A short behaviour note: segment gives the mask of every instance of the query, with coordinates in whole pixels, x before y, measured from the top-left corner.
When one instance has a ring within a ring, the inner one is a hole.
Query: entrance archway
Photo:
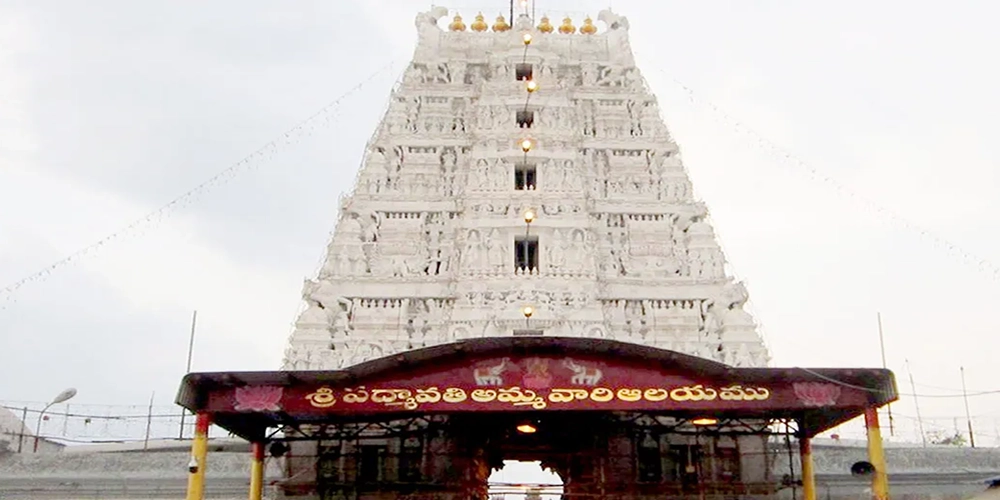
[[[527,461],[505,460],[501,469],[494,470],[489,479],[489,500],[556,500],[562,497],[563,491],[562,480],[557,474],[544,468],[539,461]]]
[[[491,473],[509,460],[536,462],[560,475],[564,498],[593,499],[655,498],[692,494],[764,498],[787,486],[772,467],[774,453],[767,440],[788,434],[799,440],[803,491],[815,492],[809,445],[812,436],[863,414],[870,430],[875,483],[885,482],[876,408],[897,399],[892,372],[880,369],[800,369],[738,368],[670,351],[601,339],[517,337],[475,339],[398,354],[337,371],[194,373],[186,376],[177,402],[198,415],[198,430],[214,423],[254,443],[253,491],[259,491],[264,447],[271,441],[286,442],[286,479],[278,484],[284,493],[308,500],[407,498],[414,500],[487,500]],[[207,458],[206,433],[199,430],[192,450],[191,498],[200,498]]]

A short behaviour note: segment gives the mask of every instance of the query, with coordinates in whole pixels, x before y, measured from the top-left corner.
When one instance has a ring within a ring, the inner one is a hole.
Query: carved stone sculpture
[[[488,235],[486,242],[489,266],[492,271],[497,272],[502,271],[505,266],[509,253],[509,249],[507,243],[498,230],[494,229]]]
[[[539,312],[531,320],[544,334],[611,338],[675,349],[726,362],[756,366],[769,359],[751,316],[745,311],[746,289],[726,276],[726,261],[703,206],[695,201],[681,158],[629,49],[629,20],[606,9],[597,16],[608,27],[596,35],[540,35],[527,53],[542,91],[532,96],[527,107],[535,112],[533,126],[520,128],[513,121],[526,100],[524,84],[513,79],[516,66],[525,60],[520,28],[505,32],[443,31],[437,24],[449,11],[438,7],[416,16],[417,48],[372,139],[352,193],[340,200],[341,217],[318,278],[303,285],[305,308],[296,320],[284,366],[300,369],[336,368],[419,347],[484,335],[508,336],[525,326],[521,308],[530,304]],[[535,272],[515,273],[514,240],[522,235],[532,235],[539,266]],[[536,168],[536,189],[516,189],[513,172],[524,162]],[[535,145],[526,155],[517,142],[530,137]],[[531,208],[536,218],[527,228],[522,214]],[[530,30],[532,22],[526,17],[509,21]]]
[[[361,241],[365,243],[372,243],[378,241],[379,227],[381,223],[381,218],[377,212],[372,211],[364,215],[356,213],[354,215],[360,227]]]

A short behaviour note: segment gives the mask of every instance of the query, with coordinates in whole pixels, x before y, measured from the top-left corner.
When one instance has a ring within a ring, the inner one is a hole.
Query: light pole
[[[52,406],[56,404],[62,403],[72,398],[77,394],[77,390],[74,388],[68,388],[60,393],[49,403],[45,406],[39,414],[36,426],[36,430],[34,438],[33,453],[37,453],[38,451],[40,428],[45,412]]]

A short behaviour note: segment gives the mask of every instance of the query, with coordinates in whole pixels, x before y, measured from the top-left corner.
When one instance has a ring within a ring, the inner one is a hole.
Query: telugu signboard
[[[747,383],[740,380],[719,380],[699,373],[674,373],[657,367],[628,365],[604,359],[545,356],[507,357],[441,366],[433,363],[355,382],[350,386],[310,382],[292,386],[250,385],[217,391],[209,395],[208,410],[219,412],[285,412],[297,414],[374,414],[390,412],[426,412],[592,410],[699,411],[802,409],[828,407],[863,407],[868,404],[865,391],[826,382],[766,383]]]

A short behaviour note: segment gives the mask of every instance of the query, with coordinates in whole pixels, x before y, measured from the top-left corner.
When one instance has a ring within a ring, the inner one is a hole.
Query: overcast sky
[[[300,304],[301,281],[316,274],[341,197],[352,188],[360,157],[415,43],[414,14],[430,7],[425,1],[113,1],[0,0],[0,287],[7,287],[114,233],[122,236],[0,298],[0,401],[43,401],[70,385],[78,388],[77,404],[143,404],[154,390],[161,405],[171,401],[184,368],[192,310],[199,310],[194,370],[276,369]],[[922,395],[956,394],[964,364],[970,392],[1000,389],[994,373],[1000,346],[1000,235],[999,173],[1000,75],[993,61],[1000,39],[995,23],[1000,8],[985,1],[615,1],[612,6],[631,20],[633,47],[678,142],[699,196],[707,202],[734,272],[748,283],[753,308],[778,365],[880,366],[876,312],[882,312],[889,366],[896,371],[902,392],[910,393],[905,359]],[[242,159],[367,79],[367,83],[294,135],[152,222],[121,233],[129,225]],[[607,1],[539,0],[537,12],[579,20],[609,6]],[[923,416],[950,417],[964,413],[960,398],[921,398]],[[479,9],[491,19],[507,8],[504,1],[454,2],[468,22]],[[1000,421],[1000,395],[972,397],[972,414]],[[915,414],[912,397],[895,406],[902,419]]]

